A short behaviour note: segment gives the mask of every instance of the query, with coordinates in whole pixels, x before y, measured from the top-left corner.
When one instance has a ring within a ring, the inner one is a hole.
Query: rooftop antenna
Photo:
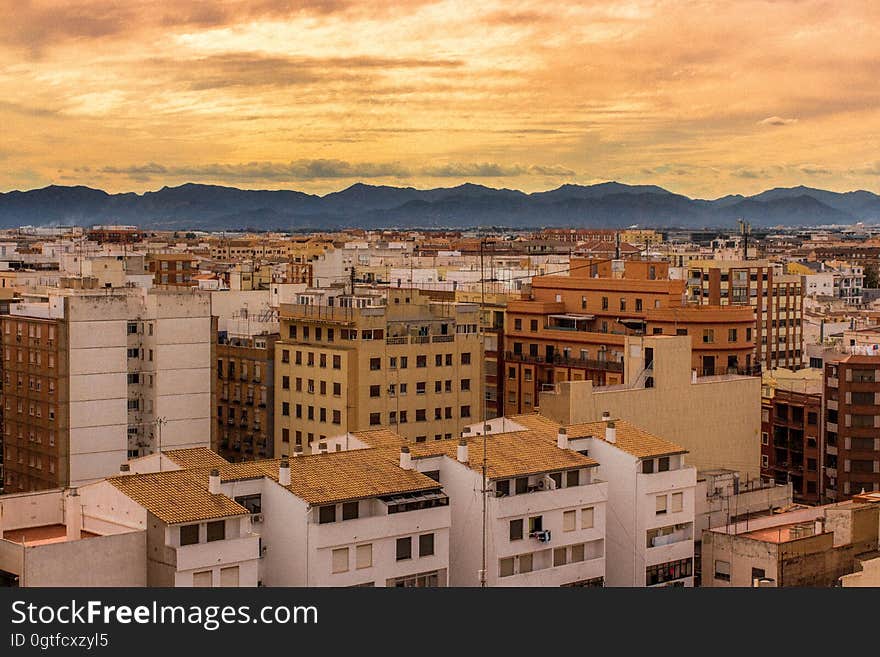
[[[751,230],[750,222],[745,221],[739,218],[738,223],[740,227],[740,231],[743,238],[743,256],[744,260],[748,260],[748,242]]]

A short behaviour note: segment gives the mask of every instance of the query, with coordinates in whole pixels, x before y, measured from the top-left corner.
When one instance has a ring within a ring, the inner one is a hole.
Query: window
[[[566,473],[566,483],[567,487],[579,486],[580,481],[580,474],[578,470],[571,470]]]
[[[461,364],[464,365],[469,365],[471,362],[471,355],[469,352],[465,352],[461,354]]]
[[[874,405],[874,392],[862,392],[852,391],[851,394],[851,403],[854,405]]]
[[[206,587],[208,588],[213,587],[213,571],[210,570],[193,572],[193,587]]]
[[[666,514],[667,510],[667,495],[660,495],[656,497],[656,515]]]
[[[356,557],[356,568],[360,569],[372,567],[372,544],[367,544],[361,545],[355,547]]]
[[[671,506],[671,512],[675,513],[677,512],[681,512],[683,508],[683,492],[672,493]]]
[[[332,423],[337,425],[341,424],[341,411],[337,410],[333,410],[332,413]]]
[[[647,459],[642,462],[642,473],[646,474],[650,474],[654,472],[654,459]]]
[[[336,505],[327,505],[319,507],[319,524],[331,523],[336,521]]]
[[[588,508],[583,508],[581,511],[581,529],[589,529],[594,527],[594,510],[593,506]]]
[[[416,421],[418,422],[422,422],[426,421],[426,409],[417,409],[416,412]]]
[[[714,329],[704,329],[702,339],[703,343],[714,343]]]
[[[515,520],[511,520],[509,524],[509,540],[513,541],[516,540],[521,540],[523,537],[523,531],[524,523],[523,519],[517,519]]]
[[[769,459],[768,455],[762,455],[761,458],[761,464],[762,468],[766,468],[765,469],[769,467]]]
[[[337,355],[334,355],[332,359],[332,365],[333,369],[341,369],[341,356]]]
[[[282,376],[282,389],[286,389],[289,390],[290,388],[290,380],[289,376],[284,375],[286,376]]]
[[[369,422],[371,426],[380,425],[381,423],[381,413],[371,413],[369,417]]]
[[[533,516],[529,518],[529,532],[530,536],[533,532],[543,531],[543,516]]]
[[[514,320],[514,330],[519,331],[523,330],[522,329],[522,319],[518,318]]]
[[[282,402],[282,415],[285,416],[289,416],[290,414],[290,406],[288,402]]]
[[[411,537],[406,537],[397,539],[396,544],[396,560],[398,561],[410,559],[412,558],[412,541]]]
[[[428,534],[423,534],[419,536],[419,557],[430,556],[434,554],[434,536],[433,532]]]
[[[533,568],[533,554],[526,554],[518,556],[519,566],[519,573],[525,573],[532,572]]]
[[[576,563],[584,561],[585,557],[585,544],[579,544],[571,546],[571,556],[570,560],[572,563]]]
[[[349,550],[346,546],[345,548],[340,548],[332,550],[332,573],[338,573],[347,572],[349,569]]]
[[[515,480],[515,494],[523,494],[528,492],[528,477],[522,477]]]
[[[532,319],[531,321],[530,319],[530,331],[533,332],[537,332],[538,330],[538,322],[536,319]]]
[[[768,445],[769,443],[769,437],[767,432],[762,432],[762,440],[761,438],[762,445]]]
[[[514,569],[515,559],[512,557],[508,558],[504,558],[499,561],[499,577],[505,577],[514,575]]]
[[[357,519],[359,516],[359,506],[358,502],[348,502],[342,504],[342,519],[345,520]]]
[[[471,389],[470,386],[470,379],[462,379],[460,383],[462,392],[463,391],[468,391]]]
[[[461,407],[461,413],[460,417],[464,418],[468,418],[471,417],[470,405],[464,405],[462,406]]]
[[[571,510],[563,512],[563,531],[574,531],[576,528],[576,511]]]
[[[714,573],[714,578],[718,580],[730,582],[730,562],[719,560],[715,560],[714,565],[715,572]]]
[[[290,354],[289,350],[283,348],[282,353],[282,363],[289,363],[290,361]]]
[[[426,382],[417,382],[416,385],[416,394],[418,394],[422,395],[426,393]]]
[[[427,359],[426,355],[417,355],[416,360],[416,367],[419,368],[423,368],[427,366]]]
[[[341,394],[341,384],[338,382],[334,382],[333,385],[333,395],[336,396],[340,396]]]
[[[381,370],[381,358],[376,357],[370,359],[370,370],[372,371]]]
[[[207,541],[210,542],[225,539],[225,520],[218,520],[220,521],[208,522],[207,525]]]
[[[737,329],[733,328],[728,330],[728,342],[736,342],[737,340]]]
[[[553,567],[564,565],[567,563],[567,548],[563,547],[559,548],[555,548],[553,551]]]
[[[506,479],[502,480],[498,480],[495,485],[496,495],[499,496],[508,496],[510,493],[510,480]]]
[[[371,385],[370,388],[370,397],[379,397],[380,395],[380,385]]]
[[[601,299],[601,309],[604,310],[608,310],[609,304],[609,302],[608,297],[603,296]]]
[[[199,524],[192,524],[190,525],[184,525],[180,527],[180,545],[182,546],[195,544],[199,543]]]
[[[626,311],[626,299],[624,298],[620,298],[619,301],[619,305],[620,311]]]

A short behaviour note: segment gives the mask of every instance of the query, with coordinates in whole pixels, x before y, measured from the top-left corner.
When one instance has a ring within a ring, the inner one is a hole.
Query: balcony
[[[839,379],[836,377],[828,377],[827,379],[828,387],[837,388],[839,385]]]
[[[838,400],[833,400],[829,399],[826,403],[827,404],[827,408],[831,410],[838,410]]]
[[[549,360],[540,356],[533,356],[525,354],[519,354],[509,351],[505,353],[505,360],[510,361],[516,361],[533,364],[542,365],[559,365],[614,372],[623,372],[623,362],[604,360],[598,360],[567,357],[561,354],[556,354]]]

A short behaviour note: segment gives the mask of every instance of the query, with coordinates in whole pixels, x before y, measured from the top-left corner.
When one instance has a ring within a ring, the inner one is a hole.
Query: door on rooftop
[[[703,376],[710,376],[715,374],[715,356],[702,356],[703,370]]]

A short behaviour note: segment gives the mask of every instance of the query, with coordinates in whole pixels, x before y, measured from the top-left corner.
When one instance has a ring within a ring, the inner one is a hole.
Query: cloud
[[[804,174],[812,176],[822,176],[833,175],[834,171],[826,167],[817,165],[807,164],[799,167],[798,171]]]
[[[798,118],[784,118],[777,116],[771,116],[757,122],[758,125],[771,126],[781,126],[794,124],[798,122]]]
[[[557,165],[505,165],[497,163],[453,163],[436,166],[418,167],[409,167],[397,162],[360,162],[356,163],[335,159],[318,159],[314,160],[298,160],[287,163],[267,162],[255,162],[234,164],[178,165],[169,166],[154,162],[139,165],[119,166],[105,166],[98,171],[102,174],[123,176],[139,181],[160,179],[224,180],[232,182],[280,182],[345,179],[404,178],[419,176],[434,178],[492,178],[530,176],[573,177],[575,172],[565,167]],[[88,168],[80,167],[74,171],[88,173]]]

